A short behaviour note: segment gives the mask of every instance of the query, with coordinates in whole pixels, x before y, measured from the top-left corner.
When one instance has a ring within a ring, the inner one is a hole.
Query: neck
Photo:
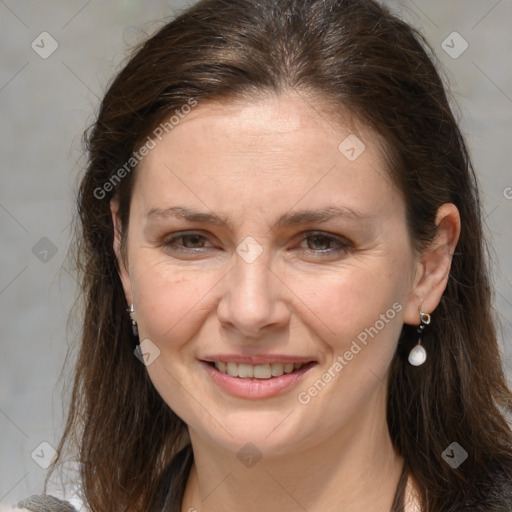
[[[186,511],[212,512],[277,510],[284,512],[303,510],[310,512],[390,512],[403,466],[403,459],[393,448],[385,419],[385,401],[375,399],[375,403],[368,403],[364,411],[348,423],[343,430],[306,449],[289,453],[265,455],[250,468],[242,464],[235,453],[221,448],[191,429],[190,435],[194,454],[194,461],[187,484],[181,510]]]

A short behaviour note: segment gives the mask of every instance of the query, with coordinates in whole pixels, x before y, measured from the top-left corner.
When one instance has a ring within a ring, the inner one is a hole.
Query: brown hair
[[[435,235],[435,213],[441,204],[453,202],[460,212],[462,227],[447,286],[423,339],[431,355],[422,367],[411,367],[406,356],[416,341],[415,328],[404,325],[389,377],[387,420],[391,437],[419,489],[423,511],[472,510],[510,511],[512,500],[512,433],[500,409],[512,402],[502,369],[491,306],[491,294],[477,185],[464,140],[452,113],[427,43],[414,29],[371,0],[202,0],[167,24],[141,46],[111,84],[103,100],[96,122],[86,136],[89,164],[80,186],[78,205],[80,226],[76,246],[84,300],[83,330],[69,413],[59,450],[73,446],[78,450],[82,487],[93,512],[149,510],[155,507],[167,482],[166,471],[182,444],[186,425],[167,406],[151,384],[144,366],[134,356],[127,308],[113,248],[114,231],[108,202],[115,193],[119,200],[123,232],[127,225],[135,169],[113,183],[113,178],[157,125],[190,101],[228,100],[292,91],[321,98],[354,115],[381,136],[385,142],[390,177],[402,193],[407,207],[409,228],[414,246],[421,250]],[[468,459],[455,470],[443,460],[442,453],[454,441],[468,452]],[[183,464],[173,485],[176,496],[181,496],[190,464]]]

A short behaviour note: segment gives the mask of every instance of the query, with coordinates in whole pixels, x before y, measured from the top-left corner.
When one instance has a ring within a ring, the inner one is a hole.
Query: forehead
[[[267,96],[254,101],[200,102],[165,135],[156,144],[139,166],[136,188],[141,192],[148,209],[164,207],[184,194],[196,203],[217,208],[243,203],[248,206],[276,206],[287,203],[288,207],[299,202],[319,203],[327,194],[331,200],[340,201],[340,206],[357,210],[366,203],[376,206],[384,199],[396,200],[396,192],[386,172],[380,137],[349,116],[336,118],[328,113],[329,105],[300,96]]]
[[[261,146],[267,145],[284,148],[288,144],[304,146],[304,138],[309,136],[322,137],[329,141],[328,134],[332,134],[335,142],[342,135],[356,134],[371,145],[378,146],[381,141],[378,136],[365,126],[353,115],[328,101],[316,97],[299,94],[284,94],[279,96],[271,95],[260,96],[252,99],[241,99],[218,101],[200,101],[188,114],[180,116],[179,121],[175,115],[176,125],[162,137],[168,141],[173,140],[177,145],[179,139],[191,139],[197,142],[200,136],[207,137],[210,142],[217,140],[231,143],[234,149],[255,144]],[[338,144],[334,144],[333,149],[337,149]],[[168,120],[163,118],[162,125]]]

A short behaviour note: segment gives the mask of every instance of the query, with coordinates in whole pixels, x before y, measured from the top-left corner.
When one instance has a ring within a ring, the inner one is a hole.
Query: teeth
[[[267,379],[280,376],[286,373],[290,373],[299,369],[303,366],[303,363],[288,363],[284,364],[280,363],[264,364],[256,365],[219,362],[215,362],[215,368],[222,373],[226,373],[232,377],[245,378]]]
[[[237,376],[241,377],[242,378],[250,378],[254,377],[255,367],[252,366],[247,364],[239,364],[238,367],[238,371]]]
[[[238,375],[238,365],[235,363],[227,363],[227,374],[233,377],[237,377]]]
[[[294,368],[294,364],[292,363],[286,363],[284,366],[284,371],[285,373],[289,373],[293,372]]]
[[[275,377],[275,376],[279,376],[283,374],[284,372],[284,365],[280,363],[275,363],[271,365],[270,364],[271,370],[271,375]]]
[[[258,365],[254,366],[254,378],[264,379],[268,379],[272,376],[271,369],[271,365],[269,364],[264,364],[262,365]]]

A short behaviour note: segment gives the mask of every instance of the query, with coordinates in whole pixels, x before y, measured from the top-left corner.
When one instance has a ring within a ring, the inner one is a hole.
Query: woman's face
[[[385,421],[386,378],[404,320],[403,311],[411,297],[419,266],[408,236],[404,202],[387,175],[375,134],[361,128],[356,136],[348,124],[344,129],[307,102],[291,95],[243,104],[200,104],[152,148],[139,167],[133,193],[127,237],[127,264],[122,274],[127,300],[133,302],[150,378],[166,403],[187,423],[194,434],[233,451],[251,441],[262,453],[284,452],[318,444],[371,418]]]

